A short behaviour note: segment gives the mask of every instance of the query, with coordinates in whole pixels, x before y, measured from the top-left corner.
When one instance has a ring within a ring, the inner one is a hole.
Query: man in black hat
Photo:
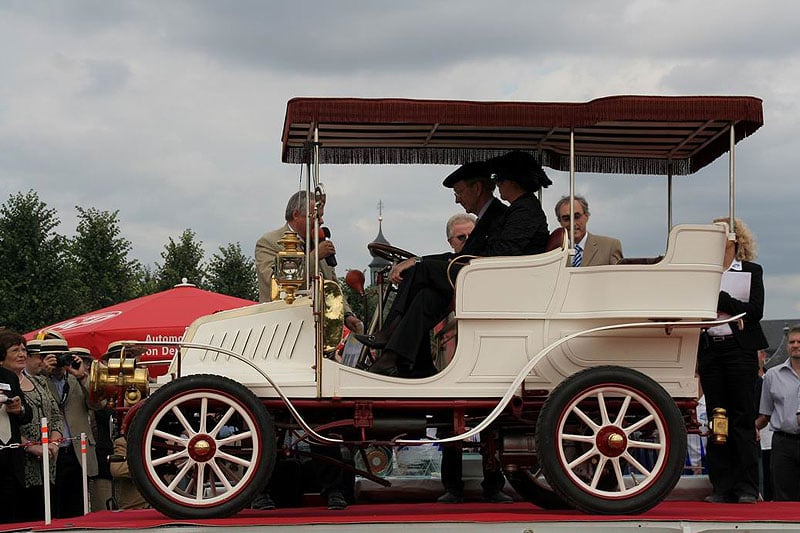
[[[512,152],[483,163],[469,163],[462,166],[444,180],[443,184],[454,189],[456,201],[479,217],[475,227],[459,255],[449,253],[408,259],[395,267],[390,275],[391,282],[399,284],[398,293],[386,319],[384,329],[375,335],[357,335],[356,338],[371,348],[383,349],[383,353],[368,370],[378,374],[405,377],[425,377],[435,372],[431,359],[426,333],[447,314],[453,295],[449,275],[455,276],[460,268],[473,256],[523,255],[543,252],[548,236],[546,217],[532,191],[551,183],[532,155],[521,152]],[[513,205],[507,208],[491,195],[495,184],[490,180],[493,173],[497,183],[507,182],[508,196],[500,194]],[[454,259],[457,263],[449,267]]]

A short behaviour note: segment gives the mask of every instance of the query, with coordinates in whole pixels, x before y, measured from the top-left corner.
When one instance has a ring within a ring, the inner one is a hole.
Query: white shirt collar
[[[477,219],[480,219],[485,213],[489,206],[492,202],[494,200],[494,196],[487,201],[479,211],[477,215]]]
[[[742,262],[739,260],[734,260],[731,264],[728,270],[738,271],[742,271]]]

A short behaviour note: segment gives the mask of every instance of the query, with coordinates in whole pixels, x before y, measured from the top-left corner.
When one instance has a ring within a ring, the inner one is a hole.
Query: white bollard
[[[44,508],[45,524],[49,525],[52,521],[50,484],[49,431],[47,419],[45,416],[41,421],[42,462],[43,474]]]
[[[85,433],[81,433],[80,437],[81,449],[81,457],[83,489],[84,507],[84,515],[89,513],[88,481],[87,452],[87,442]]]

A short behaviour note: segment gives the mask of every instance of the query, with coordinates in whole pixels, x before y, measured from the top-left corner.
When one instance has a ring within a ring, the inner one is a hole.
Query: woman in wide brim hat
[[[512,152],[486,161],[493,173],[493,179],[497,185],[501,198],[510,204],[497,235],[488,237],[498,245],[503,242],[515,250],[522,250],[524,255],[537,254],[544,251],[549,235],[546,218],[539,201],[533,191],[537,190],[542,186],[548,186],[551,182],[533,157],[523,152]],[[508,253],[498,249],[496,255],[519,255],[519,253]]]
[[[489,159],[486,163],[497,184],[504,180],[516,182],[524,191],[529,192],[548,187],[552,183],[535,157],[529,153],[520,151],[512,151],[503,155]]]

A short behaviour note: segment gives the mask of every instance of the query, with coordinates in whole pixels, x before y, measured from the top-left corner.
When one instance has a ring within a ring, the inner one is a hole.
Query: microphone
[[[320,227],[320,240],[325,240],[330,238],[331,234],[329,227]],[[336,267],[338,263],[336,259],[335,254],[334,254],[325,258],[326,263],[332,267]]]

